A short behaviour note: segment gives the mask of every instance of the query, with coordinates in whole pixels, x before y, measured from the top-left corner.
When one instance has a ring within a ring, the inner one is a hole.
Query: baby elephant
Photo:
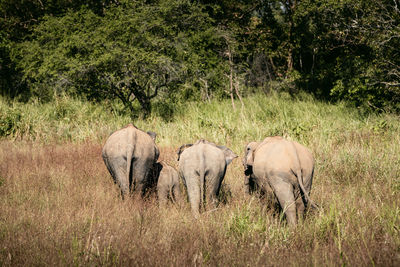
[[[158,199],[161,205],[165,205],[169,198],[173,202],[175,202],[181,198],[181,193],[179,185],[179,179],[177,171],[174,168],[163,162],[158,162],[155,167],[157,178],[157,193]]]

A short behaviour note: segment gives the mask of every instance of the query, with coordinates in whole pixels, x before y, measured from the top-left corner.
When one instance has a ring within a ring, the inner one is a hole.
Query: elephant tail
[[[199,167],[200,167],[199,171],[200,187],[200,208],[203,207],[204,207],[205,193],[205,168],[204,155],[201,155],[200,158]]]
[[[301,168],[297,168],[296,174],[301,191],[302,191],[306,201],[307,205],[309,204],[312,208],[318,208],[316,204],[310,199],[309,192],[306,191],[303,182],[303,178]]]
[[[301,166],[299,157],[297,151],[297,150],[293,142],[290,143],[292,144],[297,160],[297,165],[295,168],[295,173],[297,177],[298,182],[301,190],[302,191],[307,204],[308,206],[308,203],[311,207],[316,208],[317,208],[316,204],[310,199],[309,192],[306,191],[303,182],[303,178]]]
[[[128,129],[127,140],[126,152],[127,170],[126,169],[127,179],[128,180],[130,187],[131,187],[133,182],[133,187],[135,186],[135,181],[134,177],[131,177],[131,167],[133,155],[134,146],[133,142],[134,140],[133,131],[129,131],[132,129]],[[133,190],[133,188],[129,188],[131,189],[129,190]]]

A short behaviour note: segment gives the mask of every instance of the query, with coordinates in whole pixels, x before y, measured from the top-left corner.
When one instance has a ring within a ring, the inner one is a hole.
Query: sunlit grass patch
[[[244,99],[244,108],[238,103],[233,111],[230,101],[193,102],[178,108],[173,117],[167,120],[154,115],[147,119],[132,121],[138,128],[157,132],[157,143],[161,152],[160,159],[177,168],[176,151],[179,146],[203,138],[231,148],[239,157],[228,166],[224,182],[226,202],[220,204],[217,209],[203,213],[199,220],[194,220],[187,203],[159,208],[154,194],[141,204],[129,199],[123,202],[101,158],[101,148],[108,134],[130,122],[129,114],[118,111],[117,104],[96,105],[69,98],[59,98],[56,103],[42,105],[0,102],[0,182],[0,265],[133,265],[160,266],[225,265],[229,266],[302,265],[328,266],[337,265],[362,265],[395,266],[400,263],[400,209],[400,142],[398,117],[388,114],[363,114],[342,104],[335,105],[319,102],[310,97],[298,99],[276,95],[256,95]],[[281,135],[306,145],[314,154],[316,165],[311,197],[322,208],[312,212],[295,228],[288,227],[283,216],[266,205],[266,201],[244,194],[242,157],[245,143],[260,140],[269,135]]]

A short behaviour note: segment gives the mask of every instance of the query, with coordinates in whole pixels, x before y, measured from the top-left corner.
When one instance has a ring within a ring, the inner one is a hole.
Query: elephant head
[[[245,148],[245,154],[242,162],[244,167],[245,173],[245,175],[251,175],[252,173],[252,168],[254,160],[254,153],[260,143],[258,142],[251,142],[247,144]]]
[[[178,161],[180,160],[180,156],[183,151],[187,148],[192,146],[194,144],[185,144],[183,145],[178,149],[176,153],[177,153],[178,157],[177,161],[178,159]]]

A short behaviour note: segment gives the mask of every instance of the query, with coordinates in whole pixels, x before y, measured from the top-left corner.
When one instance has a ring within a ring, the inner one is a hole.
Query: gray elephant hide
[[[122,197],[123,197],[130,192],[136,192],[143,196],[145,190],[151,182],[151,176],[152,170],[159,156],[159,151],[155,143],[155,133],[151,132],[147,133],[137,128],[131,124],[130,124],[125,127],[111,134],[107,140],[102,150],[102,155],[104,162],[114,181],[120,186]]]
[[[205,207],[207,202],[215,207],[217,204],[217,199],[223,178],[224,178],[227,167],[237,155],[228,148],[223,146],[219,146],[203,139],[199,139],[196,143],[183,145],[179,148],[178,152],[179,168],[178,172],[186,187],[193,214],[197,218],[199,215],[201,207]]]

